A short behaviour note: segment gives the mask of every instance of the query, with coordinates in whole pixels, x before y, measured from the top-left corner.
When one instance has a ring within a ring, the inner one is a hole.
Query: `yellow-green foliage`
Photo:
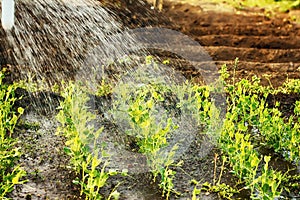
[[[299,128],[300,102],[296,102],[293,115],[286,119],[279,110],[278,103],[272,108],[268,107],[267,100],[268,96],[280,93],[299,93],[299,80],[289,80],[281,88],[264,87],[260,85],[260,79],[254,76],[251,80],[243,80],[237,82],[234,77],[225,84],[225,80],[230,79],[226,66],[221,69],[221,78],[224,83],[227,96],[227,113],[223,124],[219,123],[220,109],[214,103],[211,97],[213,90],[210,86],[202,86],[191,84],[187,82],[181,85],[165,85],[158,82],[148,82],[140,84],[134,87],[127,83],[120,83],[118,88],[103,87],[99,87],[101,95],[107,95],[113,91],[116,98],[111,111],[117,117],[128,122],[129,128],[123,131],[133,137],[138,147],[138,151],[146,156],[154,177],[154,181],[158,177],[160,181],[160,186],[166,199],[170,199],[170,193],[175,192],[173,182],[175,171],[173,167],[180,166],[173,161],[177,148],[175,144],[167,153],[163,151],[168,148],[170,136],[179,127],[173,121],[174,114],[168,114],[177,109],[190,115],[195,121],[195,126],[200,126],[214,134],[220,148],[224,154],[224,163],[228,161],[234,175],[239,179],[238,186],[246,186],[238,189],[219,182],[212,185],[208,183],[202,185],[202,191],[216,192],[229,200],[233,194],[243,189],[250,189],[252,199],[263,199],[270,200],[279,197],[289,180],[296,180],[295,178],[274,170],[269,165],[271,157],[261,155],[256,149],[262,145],[266,146],[281,154],[289,161],[298,164],[300,159],[300,132]],[[62,94],[64,100],[61,104],[57,119],[63,124],[58,131],[63,133],[67,138],[65,151],[71,156],[71,164],[80,176],[73,182],[81,185],[81,194],[85,194],[87,199],[100,199],[99,190],[114,172],[104,172],[107,164],[104,160],[105,153],[100,149],[90,149],[88,145],[97,139],[102,130],[95,131],[90,124],[95,119],[95,115],[88,111],[86,105],[88,99],[87,95],[78,85],[70,84]],[[169,94],[173,96],[175,101],[168,111],[162,109]],[[201,191],[195,187],[193,194],[195,200]],[[151,58],[147,56],[146,63],[153,64]]]
[[[58,129],[58,133],[62,133],[66,138],[64,151],[71,157],[70,163],[75,170],[78,176],[73,182],[81,186],[81,195],[85,194],[85,199],[103,199],[99,191],[105,184],[109,177],[117,173],[113,171],[106,171],[105,168],[108,163],[105,159],[107,156],[103,150],[97,147],[96,141],[103,129],[95,130],[94,127],[89,124],[95,119],[95,115],[88,111],[86,104],[89,98],[80,86],[70,83],[61,94],[65,101],[60,102],[60,110],[57,116],[57,118],[61,125]],[[89,148],[90,143],[93,143],[93,149]],[[118,196],[117,192],[114,190],[114,197]]]
[[[228,109],[222,133],[219,142],[221,149],[228,155],[230,165],[232,166],[233,172],[239,179],[243,183],[252,191],[251,199],[272,199],[279,197],[284,187],[281,183],[286,177],[281,172],[277,172],[269,168],[269,162],[271,158],[268,156],[260,156],[255,147],[256,143],[260,142],[260,145],[265,145],[276,150],[274,151],[280,153],[288,160],[297,163],[300,157],[300,138],[299,119],[297,123],[298,101],[296,104],[295,111],[295,115],[285,119],[277,108],[268,108],[267,99],[268,95],[279,93],[284,88],[289,92],[297,92],[296,88],[298,87],[296,80],[276,90],[260,86],[258,78],[254,78],[250,81],[244,79],[238,82],[234,82],[231,84],[226,84],[226,91],[228,95]],[[222,78],[229,78],[225,65],[223,66],[222,73]],[[260,175],[257,174],[259,165],[263,165],[263,169]],[[253,142],[260,135],[260,141]],[[276,106],[280,105],[277,102]]]
[[[225,2],[237,8],[241,8],[240,9],[247,7],[255,7],[264,8],[269,11],[279,11],[284,12],[291,9],[295,8],[299,8],[300,4],[300,1],[298,0],[241,0],[226,0],[221,2]],[[221,0],[215,0],[214,1],[218,2]]]
[[[154,180],[159,173],[161,180],[160,186],[163,190],[163,196],[166,195],[166,199],[169,199],[170,192],[173,191],[173,185],[172,180],[176,172],[172,170],[168,166],[175,165],[172,159],[177,147],[176,146],[170,151],[166,157],[161,151],[164,147],[168,146],[167,138],[170,136],[170,132],[178,128],[173,123],[171,118],[167,118],[166,121],[157,122],[157,118],[155,116],[155,105],[164,100],[163,96],[162,96],[154,86],[149,84],[139,88],[136,92],[135,97],[133,97],[129,104],[128,114],[131,120],[132,132],[128,134],[134,135],[137,139],[137,143],[139,146],[139,151],[147,156],[148,162],[154,175]]]
[[[15,84],[7,85],[3,83],[4,71],[1,71],[0,74],[0,199],[5,199],[7,193],[11,192],[16,184],[21,184],[25,182],[20,180],[26,174],[24,170],[19,166],[15,166],[15,161],[20,157],[21,153],[19,149],[15,147],[17,140],[11,137],[19,117],[23,112],[23,108],[18,108],[18,113],[14,112],[13,109],[14,102],[18,99],[15,98],[14,92],[17,87]]]

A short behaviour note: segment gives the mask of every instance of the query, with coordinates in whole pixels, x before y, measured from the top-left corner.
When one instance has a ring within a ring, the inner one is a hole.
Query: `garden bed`
[[[235,93],[231,91],[223,91],[227,96],[234,95],[250,100],[252,94],[257,95],[249,105],[239,99],[230,99],[227,105],[234,101],[260,109],[256,102],[265,101],[264,108],[277,108],[282,114],[283,123],[288,123],[288,118],[294,116],[295,123],[299,123],[299,115],[295,113],[296,102],[300,100],[299,81],[295,85],[282,86],[287,79],[300,79],[300,45],[299,40],[300,26],[292,21],[287,14],[279,14],[273,17],[267,17],[263,10],[251,9],[239,11],[233,8],[230,12],[213,8],[217,4],[211,4],[207,10],[207,4],[197,5],[182,4],[175,1],[167,1],[162,12],[151,9],[150,5],[142,1],[121,0],[112,2],[102,1],[103,7],[113,13],[118,22],[122,22],[123,28],[160,27],[172,29],[182,32],[198,42],[212,58],[212,62],[220,69],[226,63],[230,77],[226,78],[229,89],[231,84],[238,88],[238,81],[244,79],[251,80],[254,75],[261,79],[260,84],[266,87],[257,93],[259,86],[245,89],[244,93]],[[62,124],[57,121],[58,108],[62,101],[68,98],[57,91],[35,92],[18,89],[16,95],[23,98],[16,102],[15,107],[22,107],[26,109],[12,135],[20,141],[15,145],[21,149],[22,155],[17,163],[27,172],[26,183],[15,186],[15,190],[7,196],[13,199],[84,199],[80,194],[80,186],[72,183],[78,177],[69,161],[73,154],[66,154],[64,150],[66,138],[64,134],[57,135],[56,130]],[[241,181],[238,176],[249,176],[243,170],[242,166],[237,167],[231,161],[237,157],[226,150],[226,146],[209,140],[204,136],[193,137],[189,146],[176,162],[183,159],[183,165],[179,167],[173,166],[169,168],[176,173],[173,180],[174,188],[179,194],[171,193],[170,199],[179,199],[192,198],[193,194],[199,199],[220,199],[220,192],[224,191],[231,195],[230,187],[242,190],[239,194],[232,196],[249,199],[251,194],[251,187],[242,189],[247,183],[248,179]],[[109,178],[106,186],[99,191],[107,198],[113,190],[117,190],[120,194],[120,199],[166,199],[161,196],[163,190],[159,186],[159,181],[153,182],[153,174],[148,170],[132,174],[129,169],[129,176],[116,175]],[[245,145],[252,142],[254,146],[245,148],[254,156],[253,149],[260,156],[272,156],[269,163],[270,169],[278,170],[284,174],[288,172],[296,177],[290,181],[299,184],[299,164],[284,157],[285,150],[270,145],[274,140],[275,134],[268,137],[267,132],[257,134],[264,139],[257,139],[258,136],[254,134],[257,120],[251,119],[242,122],[233,118],[231,122],[242,124],[238,127],[243,129],[246,122],[250,125],[246,131],[236,131],[251,135],[249,140],[242,138]],[[114,95],[105,89],[105,82],[102,95],[88,94],[93,101],[91,110],[96,113],[97,123],[104,126],[104,133],[111,131],[117,136],[124,133],[126,126],[123,121],[110,121],[106,116],[108,111],[113,105]],[[154,62],[169,61],[172,68],[186,79],[199,83],[203,81],[200,73],[182,58],[166,52],[153,51],[161,58]],[[31,72],[30,67],[21,73],[15,66],[16,62],[10,56],[5,34],[1,29],[0,38],[1,43],[0,50],[0,64],[8,69],[6,77],[6,83],[12,83],[20,79],[22,73]],[[161,102],[155,97],[149,99],[157,102],[167,109],[176,110],[177,97],[161,91],[164,101]],[[136,153],[139,149],[137,138],[125,137],[124,148]],[[281,193],[286,197],[299,196],[299,185],[294,187],[286,186],[292,191]],[[146,168],[146,156],[137,156],[141,168]],[[264,158],[258,157],[263,160],[258,166],[257,174],[264,174]],[[68,68],[69,78],[76,74],[76,69]],[[227,141],[229,135],[224,134],[222,140],[232,146],[236,145]],[[59,72],[66,69],[48,69],[49,74]],[[266,123],[260,130],[264,130],[272,126]],[[235,112],[235,108],[229,107],[225,110]],[[226,183],[221,187],[214,187],[218,183]],[[236,57],[240,58],[238,64],[234,64]],[[257,117],[262,113],[251,113]],[[201,195],[196,191],[202,187]],[[270,111],[270,116],[278,116]],[[235,175],[231,172],[234,167]],[[255,81],[249,85],[256,85]],[[299,134],[297,127],[295,134]],[[222,162],[227,155],[226,162]],[[292,128],[294,123],[289,123]]]

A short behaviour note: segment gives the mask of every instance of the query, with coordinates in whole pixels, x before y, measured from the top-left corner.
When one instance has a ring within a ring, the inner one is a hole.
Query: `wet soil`
[[[168,28],[182,32],[200,43],[212,58],[214,64],[220,67],[227,63],[232,76],[234,71],[233,60],[238,56],[239,62],[235,76],[239,78],[251,78],[254,74],[262,79],[262,84],[267,85],[271,84],[275,87],[279,86],[288,78],[300,78],[300,26],[292,21],[287,14],[280,14],[270,18],[265,16],[263,10],[258,9],[238,11],[234,9],[230,11],[219,9],[218,5],[210,4],[207,10],[207,4],[198,3],[192,5],[178,1],[166,1],[162,12],[152,9],[150,5],[144,1],[118,0],[113,2],[102,0],[103,6],[113,13],[118,21],[122,22],[124,27],[133,28],[152,26]],[[55,131],[58,124],[54,118],[56,112],[55,108],[58,104],[59,97],[54,93],[48,102],[43,96],[37,95],[35,99],[24,91],[17,91],[17,95],[23,95],[23,100],[17,102],[17,106],[26,107],[26,113],[22,117],[20,123],[15,132],[16,136],[20,139],[20,147],[24,149],[24,153],[19,162],[28,173],[27,178],[28,182],[21,186],[17,186],[11,196],[14,199],[80,199],[78,187],[73,185],[72,181],[76,176],[67,164],[68,158],[63,152],[64,138],[56,135]],[[216,154],[221,154],[218,149],[213,148],[207,155],[201,156],[200,141],[195,140],[187,151],[182,157],[185,163],[183,167],[177,171],[177,175],[174,181],[176,190],[183,194],[178,197],[172,196],[172,199],[183,199],[190,198],[194,186],[190,183],[190,179],[196,179],[202,183],[206,181],[211,182],[215,177],[214,173],[215,159]],[[151,182],[151,175],[147,173],[118,178],[123,181],[118,190],[121,194],[120,199],[161,199],[157,186]],[[19,78],[14,67],[15,61],[10,56],[9,47],[5,38],[5,32],[0,28],[0,65],[9,69],[10,74],[6,82],[11,82]],[[284,112],[287,116],[292,112],[294,102],[300,98],[297,94],[291,95],[280,94],[268,98],[270,106],[276,101],[280,101]],[[181,64],[174,68],[179,70],[188,78],[196,78],[201,75],[190,67],[183,68]],[[224,173],[222,180],[229,184],[235,184],[235,179],[227,169]],[[107,194],[117,183],[117,178],[113,178],[103,192]],[[161,57],[170,58],[171,62],[182,62],[181,59],[162,52]],[[219,199],[218,194],[203,194],[202,199]],[[36,111],[36,101],[48,108],[41,111]],[[220,156],[217,160],[217,177],[220,170],[221,161]],[[283,171],[293,167],[286,163],[281,166]],[[248,192],[246,190],[240,198],[249,199]],[[268,75],[270,81],[266,79],[264,75]]]

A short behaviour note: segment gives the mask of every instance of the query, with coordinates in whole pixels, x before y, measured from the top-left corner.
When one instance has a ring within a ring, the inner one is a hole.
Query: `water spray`
[[[8,30],[10,30],[14,25],[14,16],[15,4],[14,0],[2,0],[2,6],[1,4],[2,10],[2,14],[1,18],[2,24],[3,29]]]

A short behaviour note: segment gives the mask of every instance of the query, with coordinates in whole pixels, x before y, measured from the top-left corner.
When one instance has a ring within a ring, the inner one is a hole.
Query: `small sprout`
[[[170,64],[170,60],[164,60],[162,63],[165,65],[169,65]]]

